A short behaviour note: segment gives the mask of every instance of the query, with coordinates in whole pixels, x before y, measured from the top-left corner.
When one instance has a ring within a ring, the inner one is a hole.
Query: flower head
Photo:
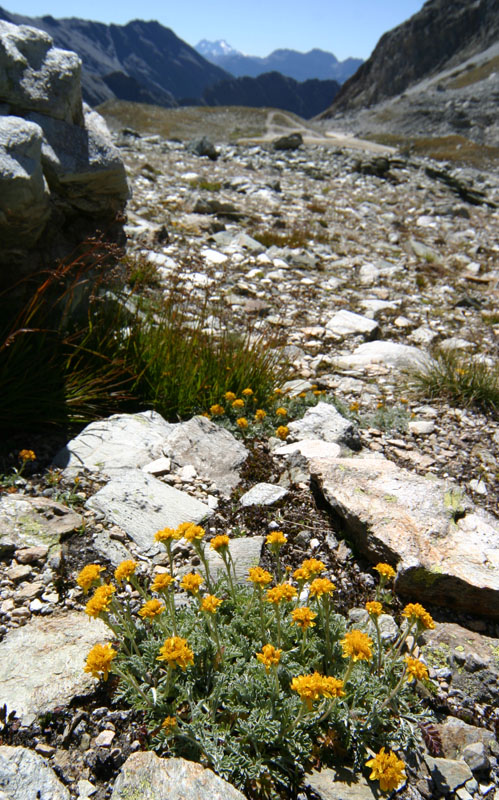
[[[282,546],[287,543],[287,538],[282,531],[272,531],[266,538],[266,542],[269,546],[273,548],[278,549]]]
[[[144,618],[152,619],[162,613],[165,609],[165,605],[161,603],[158,599],[154,598],[144,604],[141,608],[138,613],[140,617]]]
[[[243,400],[239,398],[237,399],[235,399],[232,403],[232,407],[235,409],[239,409],[244,408],[244,400]]]
[[[85,672],[90,672],[94,678],[99,678],[102,676],[103,680],[107,680],[113,659],[117,655],[117,651],[112,648],[110,644],[96,644],[89,653],[86,660]]]
[[[266,597],[267,602],[278,605],[283,600],[289,601],[297,596],[297,589],[288,583],[283,583],[267,590]]]
[[[343,680],[328,676],[324,676],[322,680],[322,694],[326,697],[333,698],[345,696],[344,685]]]
[[[330,595],[337,587],[327,578],[315,578],[310,585],[309,590],[309,594],[314,597],[320,598],[323,594]]]
[[[326,697],[330,698],[344,696],[343,681],[335,678],[321,675],[316,671],[311,674],[294,677],[291,683],[291,689],[298,693],[309,709],[311,709],[313,704],[322,697]]]
[[[33,450],[27,449],[22,449],[19,453],[19,459],[24,463],[28,462],[29,461],[34,461],[36,460],[36,456]]]
[[[289,433],[289,429],[287,426],[281,425],[276,429],[275,433],[277,437],[278,438],[282,440],[286,439]]]
[[[166,734],[166,735],[170,735],[175,727],[177,726],[177,718],[170,716],[166,716],[162,723],[161,727]]]
[[[157,531],[154,536],[155,541],[161,542],[175,540],[181,538],[181,534],[178,533],[178,529],[176,529],[165,527],[165,528]]]
[[[251,582],[256,585],[264,586],[272,581],[272,574],[258,566],[249,569],[247,581]]]
[[[224,395],[224,397],[228,402],[232,402],[236,399],[236,395],[232,392],[231,391],[227,391]]]
[[[113,595],[115,591],[115,587],[110,584],[107,584],[100,586],[95,590],[94,594],[86,604],[85,611],[89,616],[96,618],[103,612],[107,612]]]
[[[253,390],[250,388],[246,388],[242,390],[242,395],[243,395],[248,397],[253,395]]]
[[[410,603],[402,610],[402,616],[406,617],[410,623],[416,622],[421,627],[427,629],[434,629],[435,625],[431,616],[420,603]]]
[[[215,404],[210,407],[210,413],[214,416],[219,416],[224,415],[225,411],[224,407],[219,404]]]
[[[87,564],[80,572],[77,578],[77,584],[83,589],[85,594],[86,594],[93,583],[99,580],[100,574],[104,569],[102,566],[94,564]]]
[[[326,568],[324,563],[319,560],[314,558],[310,558],[303,561],[301,567],[304,571],[307,579],[310,579],[321,573],[325,571]]]
[[[291,612],[292,620],[291,625],[295,624],[301,628],[304,631],[310,627],[314,627],[316,623],[313,620],[317,617],[317,613],[313,611],[308,607],[298,607]]]
[[[168,638],[160,649],[160,654],[156,659],[160,661],[166,661],[170,667],[174,667],[178,666],[185,671],[186,667],[194,663],[194,655],[192,651],[189,647],[186,640],[175,635],[174,637]]]
[[[173,581],[173,577],[169,573],[165,572],[166,573],[158,573],[155,577],[153,582],[151,586],[151,590],[157,592],[161,592],[167,590]]]
[[[212,538],[210,542],[210,547],[217,552],[221,550],[221,551],[225,551],[229,546],[230,540],[228,535],[224,534],[220,534]]]
[[[198,594],[200,585],[203,583],[203,577],[196,573],[192,572],[187,574],[186,574],[180,583],[181,588],[192,593],[194,595]]]
[[[405,777],[404,772],[405,764],[391,751],[386,752],[383,746],[378,754],[373,758],[367,761],[365,765],[372,770],[369,780],[378,780],[381,791],[391,791],[397,788]]]
[[[188,541],[192,542],[196,540],[201,540],[205,534],[205,530],[202,526],[191,524],[187,528],[183,530],[183,538]]]
[[[405,659],[406,665],[406,675],[407,681],[411,681],[415,678],[418,680],[428,680],[429,676],[427,667],[423,662],[418,659],[407,656]]]
[[[308,578],[308,574],[306,570],[302,567],[299,567],[294,571],[293,576],[298,583],[304,583]]]
[[[236,423],[240,429],[244,429],[248,428],[248,422],[247,418],[243,417],[241,417],[236,420]]]
[[[208,613],[215,614],[217,611],[219,606],[222,604],[223,600],[213,595],[209,594],[204,597],[201,602],[201,610]]]
[[[262,651],[256,654],[256,658],[265,666],[267,673],[272,666],[278,666],[282,653],[282,649],[276,649],[272,644],[267,644],[262,647]]]
[[[287,410],[283,407],[278,407],[275,412],[278,416],[286,417],[287,415]]]
[[[255,421],[260,422],[264,420],[266,418],[267,414],[264,409],[257,409],[254,416],[255,420]]]
[[[378,574],[388,580],[394,578],[396,573],[394,569],[387,563],[379,562],[373,569],[380,573]]]
[[[377,601],[370,601],[365,603],[365,607],[369,615],[373,617],[379,617],[383,612],[383,608],[381,603]]]
[[[345,634],[340,643],[343,650],[343,657],[348,658],[352,658],[353,662],[364,660],[368,661],[372,659],[372,649],[373,641],[367,634],[359,630],[353,630]]]
[[[137,562],[130,560],[126,560],[121,562],[115,570],[114,575],[117,582],[120,583],[124,580],[129,578],[135,571],[137,567]]]

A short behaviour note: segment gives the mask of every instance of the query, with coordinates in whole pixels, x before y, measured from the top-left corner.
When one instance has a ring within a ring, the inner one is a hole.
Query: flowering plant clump
[[[387,792],[399,787],[404,778],[405,763],[397,754],[411,748],[420,736],[420,722],[430,718],[414,691],[422,684],[430,686],[427,666],[414,653],[418,634],[434,624],[421,604],[408,604],[402,612],[403,621],[397,641],[389,643],[381,638],[378,623],[384,607],[378,597],[367,602],[368,626],[349,628],[345,618],[335,611],[335,587],[322,560],[308,558],[293,572],[281,563],[287,539],[282,530],[269,533],[265,544],[276,563],[275,574],[259,566],[250,567],[244,581],[237,582],[228,535],[220,533],[209,541],[204,528],[188,522],[155,534],[171,557],[171,542],[182,537],[198,557],[200,571],[177,576],[170,558],[170,571],[158,571],[149,581],[131,559],[117,566],[112,584],[99,564],[88,564],[76,578],[84,593],[95,590],[84,608],[89,617],[102,619],[110,629],[111,644],[97,644],[89,653],[83,669],[104,682],[111,675],[118,679],[118,696],[142,712],[149,745],[159,753],[202,762],[243,791],[250,800],[274,800],[299,794],[307,770],[347,760],[354,769],[361,770]],[[209,570],[207,555],[210,551],[220,566],[216,580]],[[392,578],[386,565],[379,565],[380,585]],[[183,604],[175,604],[175,592],[183,592]],[[253,394],[242,393],[248,403]],[[282,581],[281,570],[289,577]]]

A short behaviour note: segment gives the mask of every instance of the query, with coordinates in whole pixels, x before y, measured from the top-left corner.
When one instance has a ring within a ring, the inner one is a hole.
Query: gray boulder
[[[193,140],[187,144],[186,149],[191,153],[200,157],[205,156],[214,161],[218,159],[219,154],[214,145],[208,137],[204,136]]]
[[[309,408],[302,419],[289,423],[289,441],[298,441],[308,439],[314,439],[346,446],[353,450],[359,450],[361,445],[358,432],[352,422],[342,416],[333,405],[320,401],[315,407]]]
[[[58,779],[52,769],[47,766],[43,758],[33,751],[23,747],[13,747],[2,745],[0,749],[0,797],[14,800],[31,800],[35,798],[39,800],[70,800],[70,793]]]
[[[283,136],[273,141],[272,146],[274,150],[278,151],[291,150],[295,150],[299,148],[303,143],[303,137],[299,132],[295,132],[288,135]]]

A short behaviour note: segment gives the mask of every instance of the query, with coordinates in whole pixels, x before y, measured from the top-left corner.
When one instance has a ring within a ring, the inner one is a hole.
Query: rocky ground
[[[319,388],[342,404],[343,420],[327,402],[308,412],[306,424],[291,426],[290,446],[272,438],[255,444],[246,455],[235,440],[221,440],[219,447],[202,445],[211,423],[184,423],[198,428],[180,429],[152,417],[141,420],[135,443],[131,418],[98,427],[105,452],[82,440],[56,459],[57,469],[38,469],[56,456],[56,441],[25,442],[40,458],[0,499],[2,565],[0,571],[0,660],[3,666],[1,702],[6,705],[2,743],[35,751],[55,771],[60,785],[45,797],[111,797],[116,776],[128,756],[144,747],[142,721],[80,671],[89,646],[103,635],[97,623],[82,622],[84,597],[74,583],[78,570],[92,559],[114,564],[129,556],[139,559],[145,572],[163,567],[162,556],[150,545],[153,530],[184,520],[209,518],[208,533],[247,534],[235,539],[239,568],[259,557],[264,534],[277,525],[290,535],[286,557],[293,566],[309,552],[323,559],[338,588],[338,604],[345,611],[364,602],[374,585],[371,565],[381,557],[399,563],[399,592],[423,600],[439,623],[421,647],[439,691],[436,697],[441,745],[412,769],[405,797],[493,798],[499,784],[497,766],[499,614],[498,538],[499,424],[492,416],[412,394],[405,371],[422,364],[437,344],[497,364],[499,272],[499,176],[492,171],[483,174],[467,168],[453,169],[452,176],[461,196],[446,183],[447,167],[423,160],[380,157],[327,144],[308,145],[295,150],[274,150],[270,144],[220,144],[214,160],[188,151],[183,143],[129,132],[117,135],[133,189],[127,229],[130,255],[154,270],[155,291],[168,289],[173,277],[194,297],[208,295],[225,309],[225,323],[280,335],[297,381],[289,391]],[[243,505],[244,492],[262,482],[272,485],[270,504]],[[309,790],[328,800],[336,776],[313,777]],[[360,465],[350,484],[341,481],[354,450]],[[415,541],[424,581],[414,580]],[[158,503],[147,510],[141,500],[153,489]],[[357,797],[373,797],[367,782],[360,782]],[[177,563],[186,565],[191,553],[179,549]],[[130,503],[130,485],[138,498],[135,516]],[[0,759],[12,756],[0,747]],[[168,521],[158,505],[173,515]],[[26,665],[18,670],[21,651]]]

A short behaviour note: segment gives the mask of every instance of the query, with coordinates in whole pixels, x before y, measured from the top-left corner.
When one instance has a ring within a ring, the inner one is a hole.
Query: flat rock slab
[[[228,497],[234,487],[238,485],[240,479],[238,470],[246,460],[248,453],[247,449],[229,432],[202,416],[197,416],[185,422],[172,425],[163,446],[164,455],[171,458],[172,463],[182,467],[191,464],[195,469],[198,476],[216,485],[222,495]]]
[[[240,497],[240,504],[245,507],[259,505],[272,505],[278,502],[288,494],[288,490],[280,486],[263,482],[257,484]]]
[[[109,639],[109,631],[102,621],[89,619],[83,612],[69,612],[48,617],[37,617],[23,626],[8,632],[0,645],[0,706],[6,703],[9,712],[15,710],[23,725],[30,725],[39,714],[67,704],[76,696],[87,694],[93,689],[96,680],[83,671],[87,654],[95,644]],[[20,668],[21,660],[26,668]]]
[[[114,785],[111,800],[131,800],[136,798],[142,800],[203,800],[245,800],[244,795],[210,770],[203,767],[199,764],[179,758],[162,759],[152,752],[138,752],[131,755],[123,765]]]
[[[473,777],[471,770],[464,761],[439,758],[434,758],[426,754],[424,759],[436,788],[442,793],[447,795],[462,786]]]
[[[81,516],[65,506],[46,498],[40,497],[30,497],[18,494],[11,494],[0,497],[0,553],[15,549],[42,545],[51,549],[58,546],[62,537],[69,534],[81,526],[83,521]]]
[[[0,746],[0,795],[8,800],[61,800],[70,800],[70,793],[58,779],[52,769],[47,765],[42,757],[33,751],[23,747]]]
[[[377,322],[361,315],[351,312],[345,309],[340,309],[326,324],[326,329],[336,336],[341,337],[345,337],[355,335],[362,335],[366,338],[373,338],[379,330],[379,326]]]
[[[184,493],[139,470],[114,470],[110,472],[111,480],[100,490],[87,501],[86,506],[103,514],[106,520],[119,526],[135,543],[144,555],[155,555],[163,551],[154,540],[154,534],[160,529],[167,527],[175,528],[182,522],[193,522],[197,524],[212,515],[213,511],[206,505]]]
[[[229,549],[234,563],[236,575],[236,579],[238,583],[245,583],[248,575],[249,568],[259,565],[264,538],[265,537],[257,535],[258,536],[244,537],[230,540]],[[224,563],[220,555],[208,547],[206,551],[211,574],[216,579],[220,572],[225,573],[225,568]]]
[[[372,562],[385,561],[398,566],[395,587],[397,591],[413,600],[448,606],[473,613],[499,618],[499,523],[492,515],[477,509],[454,484],[432,477],[422,477],[399,467],[383,457],[373,456],[314,460],[310,466],[312,478],[335,514],[341,519],[346,533]]]
[[[173,426],[153,410],[139,413],[116,415],[92,423],[85,427],[82,432],[57,453],[53,463],[59,468],[84,468],[95,471],[106,471],[110,469],[139,468],[164,455],[163,446],[167,436]]]
[[[428,365],[428,359],[422,351],[415,347],[394,342],[384,341],[365,342],[356,348],[352,354],[335,358],[335,366],[339,369],[353,369],[361,371],[372,365],[382,365],[400,370],[405,370],[414,368],[419,369]]]
[[[350,420],[343,417],[333,405],[324,402],[320,402],[314,407],[309,408],[301,420],[290,422],[288,426],[290,440],[298,441],[306,439],[314,439],[346,446],[354,450],[360,450],[360,440],[357,430]]]
[[[273,455],[291,455],[297,452],[308,459],[315,458],[330,458],[339,457],[341,452],[340,445],[318,439],[304,439],[302,440],[282,445],[273,450]]]
[[[472,745],[483,744],[485,751],[494,754],[499,753],[499,746],[493,732],[485,728],[480,728],[466,723],[455,717],[449,717],[442,723],[440,723],[435,726],[439,734],[442,745],[443,756],[454,760],[462,758],[464,749]]]
[[[307,783],[321,800],[377,800],[380,796],[376,788],[379,784],[370,782],[362,775],[343,768],[337,769],[324,768],[320,772],[314,771],[307,778]]]

